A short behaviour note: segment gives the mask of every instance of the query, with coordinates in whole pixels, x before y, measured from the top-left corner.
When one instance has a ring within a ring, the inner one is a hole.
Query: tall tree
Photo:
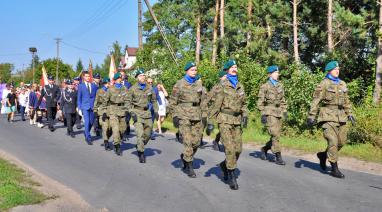
[[[0,66],[0,83],[6,82],[10,82],[11,76],[11,74],[14,68],[14,65],[9,63],[1,63]]]
[[[381,81],[382,73],[382,2],[378,2],[379,6],[379,27],[378,32],[379,30],[378,37],[378,48],[376,64],[376,75],[375,84],[373,100],[375,104],[380,102],[381,95],[381,91],[382,91],[381,87],[382,79]]]
[[[251,33],[252,29],[252,16],[253,4],[252,0],[248,0],[247,10],[248,22],[247,21],[248,26],[247,37],[246,42],[247,40],[247,49],[249,46],[251,41],[252,31]],[[269,28],[269,25],[268,26]]]
[[[199,13],[197,14],[196,15],[196,43],[195,56],[195,60],[196,64],[199,64],[200,59],[201,47],[201,14]]]
[[[82,62],[80,58],[79,59],[76,65],[76,73],[79,73],[77,74],[81,73],[82,70],[84,70],[84,67]]]
[[[221,0],[216,0],[215,6],[215,10],[213,26],[213,31],[212,48],[212,61],[211,61],[214,66],[216,62],[217,52],[217,47],[218,29],[218,25],[219,7],[219,1]]]
[[[333,18],[333,2],[332,0],[328,0],[328,7],[327,18],[327,22],[328,40],[328,50],[329,52],[333,52],[334,47],[333,44],[333,28],[332,24]]]
[[[294,52],[294,59],[297,64],[301,63],[300,62],[299,53],[298,47],[299,49],[298,38],[298,26],[297,13],[297,9],[299,3],[301,3],[297,0],[293,0],[292,4],[293,6],[293,30]]]
[[[225,4],[225,0],[221,0],[220,5],[220,38],[223,39],[225,34],[223,33],[225,33],[224,30],[225,25],[224,25],[225,23],[224,22]]]

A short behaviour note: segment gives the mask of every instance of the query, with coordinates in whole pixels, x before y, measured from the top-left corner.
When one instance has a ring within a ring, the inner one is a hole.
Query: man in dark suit
[[[63,110],[65,113],[67,129],[67,135],[71,136],[73,139],[75,136],[73,131],[73,127],[75,123],[76,119],[77,96],[77,92],[74,88],[73,82],[71,80],[67,80],[65,85],[67,85],[65,89],[62,93],[61,102],[61,106]]]
[[[94,117],[93,108],[96,95],[98,88],[95,84],[90,81],[90,75],[88,72],[84,72],[84,78],[83,76],[84,81],[78,86],[77,103],[78,107],[81,112],[84,119],[85,125],[84,123],[85,127],[84,133],[86,142],[90,145],[92,145],[92,141],[90,132],[92,125],[94,122]]]
[[[39,99],[38,102],[37,107],[40,106],[41,101],[45,96],[46,102],[47,114],[48,118],[49,126],[50,131],[52,132],[55,130],[54,125],[54,121],[56,116],[57,110],[57,104],[60,98],[60,93],[61,95],[60,88],[56,85],[54,84],[54,80],[53,76],[48,76],[48,85],[45,85],[43,89],[41,90],[41,94]]]

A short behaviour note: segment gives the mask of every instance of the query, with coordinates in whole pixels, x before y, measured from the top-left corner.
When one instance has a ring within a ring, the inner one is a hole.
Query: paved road
[[[146,164],[139,164],[134,147],[135,143],[135,137],[130,138],[123,146],[123,156],[119,157],[112,153],[104,151],[100,140],[95,141],[95,145],[89,146],[84,142],[82,134],[78,135],[75,139],[65,136],[65,130],[62,126],[53,133],[48,130],[29,126],[28,122],[17,122],[9,124],[1,117],[0,124],[0,148],[12,154],[37,170],[71,188],[78,192],[83,198],[96,208],[106,208],[112,211],[228,211],[369,211],[381,211],[382,205],[382,177],[368,174],[344,170],[346,180],[336,179],[320,172],[318,164],[290,157],[285,158],[287,164],[284,168],[257,158],[258,153],[248,149],[243,152],[238,165],[240,169],[238,182],[240,187],[239,191],[231,191],[228,186],[221,180],[220,171],[216,164],[224,159],[224,153],[213,151],[210,146],[197,152],[195,163],[197,178],[191,179],[184,175],[180,170],[179,154],[182,149],[182,145],[175,142],[174,136],[159,137],[154,141],[150,141],[146,150],[148,155]]]

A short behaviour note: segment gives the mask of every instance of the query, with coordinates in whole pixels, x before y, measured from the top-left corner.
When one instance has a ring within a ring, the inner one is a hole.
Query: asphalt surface
[[[292,157],[284,157],[287,166],[279,166],[268,161],[263,161],[258,158],[258,152],[253,150],[244,150],[238,163],[239,170],[238,175],[239,190],[233,191],[222,181],[220,169],[216,165],[224,159],[224,153],[213,151],[210,145],[198,151],[194,163],[197,178],[193,179],[187,177],[180,169],[181,163],[179,156],[182,150],[182,145],[176,142],[174,136],[157,137],[155,141],[150,141],[146,148],[147,164],[139,164],[135,149],[135,137],[130,137],[123,146],[123,156],[119,157],[112,152],[107,152],[100,146],[102,139],[96,140],[92,146],[87,145],[81,132],[73,139],[65,135],[66,129],[60,124],[55,125],[59,128],[53,133],[46,128],[40,129],[34,126],[30,126],[28,121],[24,122],[18,121],[9,124],[3,116],[0,120],[0,148],[12,154],[30,166],[76,191],[91,205],[96,208],[106,208],[113,211],[257,211],[381,211],[382,205],[382,177],[374,175],[343,170],[347,179],[336,179],[320,171],[318,164]]]

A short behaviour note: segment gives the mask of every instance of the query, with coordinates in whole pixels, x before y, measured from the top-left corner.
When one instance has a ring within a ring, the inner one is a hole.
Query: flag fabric
[[[114,81],[113,79],[114,75],[117,71],[115,64],[114,58],[113,55],[110,55],[111,59],[110,63],[109,74],[110,82],[113,83]]]
[[[46,69],[45,70],[44,64],[42,68],[42,73],[40,81],[40,86],[42,86],[42,87],[46,85],[48,85],[48,81]]]
[[[90,59],[88,70],[88,72],[90,76],[90,82],[93,82],[93,76],[92,63]]]

